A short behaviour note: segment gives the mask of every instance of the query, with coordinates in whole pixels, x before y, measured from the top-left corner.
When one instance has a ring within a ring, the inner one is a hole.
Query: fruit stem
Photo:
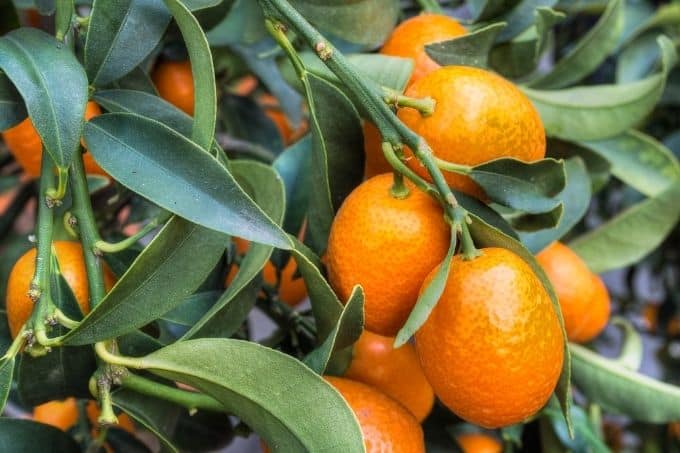
[[[475,246],[470,233],[468,224],[467,220],[460,225],[461,229],[461,238],[462,258],[465,260],[471,260],[481,255],[481,251],[475,247]]]
[[[378,128],[384,139],[390,143],[397,144],[403,141],[414,153],[427,169],[437,189],[441,195],[440,200],[450,218],[455,220],[459,216],[454,211],[459,205],[441,172],[434,161],[432,150],[422,137],[413,132],[402,122],[398,118],[382,98],[382,92],[366,82],[349,63],[343,55],[329,42],[286,0],[259,0],[268,21],[281,19],[290,24],[298,35],[302,37],[328,67],[363,106],[368,117]],[[279,30],[284,27],[278,26]]]
[[[26,326],[24,325],[20,331],[14,339],[5,353],[0,359],[0,368],[4,365],[6,361],[15,358],[22,348],[26,342]]]
[[[459,174],[464,175],[469,175],[472,171],[472,167],[466,165],[458,164],[453,163],[436,157],[434,157],[435,162],[440,169]]]
[[[209,410],[215,412],[224,412],[225,408],[219,401],[205,394],[197,392],[184,390],[164,385],[132,373],[128,373],[121,381],[122,386],[138,393],[162,399],[184,407],[191,413],[199,409]]]
[[[100,239],[95,242],[94,246],[98,251],[108,253],[115,253],[123,251],[136,243],[156,228],[166,222],[172,215],[172,214],[164,210],[161,214],[152,219],[142,228],[136,233],[119,242],[113,243],[107,242]]]
[[[384,156],[390,165],[400,173],[408,178],[416,187],[425,192],[438,199],[440,199],[441,196],[437,190],[429,183],[404,164],[403,160],[398,156],[391,145],[385,148],[385,144],[390,142],[384,142],[382,147]]]
[[[432,97],[416,98],[403,95],[399,92],[388,87],[382,86],[383,95],[383,99],[386,104],[399,108],[406,107],[416,109],[423,116],[430,116],[435,110],[436,102]]]
[[[111,381],[104,373],[100,373],[97,377],[97,386],[98,400],[100,405],[101,411],[97,421],[100,427],[106,427],[118,424],[118,420],[113,410],[111,394]]]
[[[53,204],[57,206],[61,204],[61,201],[65,195],[68,181],[68,170],[65,168],[57,167],[57,185],[56,189],[52,187],[46,190],[45,193],[48,198],[48,202]]]
[[[404,199],[408,197],[410,192],[404,181],[404,176],[396,167],[393,172],[393,184],[390,190],[391,195],[395,198],[400,199]],[[403,150],[399,147],[397,147],[388,142],[382,142],[383,154],[394,153],[398,160],[402,162],[403,154]]]
[[[423,12],[439,14],[443,14],[443,11],[437,0],[417,0],[423,11]]]
[[[81,241],[83,246],[84,259],[86,267],[91,305],[92,309],[104,298],[105,291],[102,264],[97,254],[95,245],[99,238],[90,199],[84,168],[82,153],[78,153],[70,169],[72,182],[73,214],[78,223]]]
[[[121,366],[122,367],[136,369],[143,369],[144,367],[141,359],[123,356],[110,352],[108,344],[111,342],[97,342],[95,345],[95,351],[98,357],[108,364]]]
[[[69,329],[73,329],[77,327],[80,323],[79,321],[73,320],[64,314],[61,310],[57,308],[54,312],[54,316],[58,323],[63,326]]]

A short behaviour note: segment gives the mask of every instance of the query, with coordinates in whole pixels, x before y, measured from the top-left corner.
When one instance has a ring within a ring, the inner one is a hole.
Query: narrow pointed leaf
[[[605,223],[574,240],[569,245],[588,265],[594,272],[599,273],[624,267],[637,262],[659,246],[677,223],[680,216],[680,182],[676,182],[664,191],[627,209]]]
[[[314,452],[321,451],[364,452],[363,438],[356,418],[340,395],[318,375],[294,358],[274,350],[249,342],[226,339],[201,339],[176,343],[141,359],[144,368],[160,376],[188,384],[220,401],[228,412],[240,418],[266,440],[273,452]],[[281,398],[291,393],[295,393],[295,398]]]
[[[0,71],[0,132],[14,126],[26,118],[27,114],[25,106],[21,96],[8,78]]]
[[[405,324],[400,330],[397,335],[393,347],[398,348],[404,345],[427,320],[430,314],[436,305],[444,290],[450,273],[451,265],[456,249],[456,231],[452,229],[451,234],[451,242],[447,253],[443,261],[438,267],[436,272],[426,288],[419,295],[417,301]]]
[[[12,385],[13,373],[14,375],[15,358],[10,358],[12,359],[7,359],[0,362],[0,413],[4,412],[4,410]]]
[[[171,309],[178,305],[198,288],[216,264],[228,244],[228,236],[209,230],[174,216],[135,261],[114,287],[78,326],[67,335],[64,343],[73,345],[93,343],[128,333],[158,318]]]
[[[32,121],[47,151],[58,166],[65,168],[70,164],[75,153],[79,146],[83,124],[83,118],[88,95],[87,80],[84,70],[69,47],[46,33],[34,28],[21,28],[8,33],[0,38],[0,68],[17,89],[23,99]]]
[[[621,365],[629,370],[636,371],[640,369],[644,356],[644,349],[641,336],[635,329],[631,323],[625,318],[617,316],[611,322],[622,330],[623,338],[620,353],[616,360]]]
[[[509,25],[498,35],[497,41],[504,42],[514,38],[532,25],[535,18],[534,11],[540,7],[553,7],[557,2],[557,0],[521,0],[517,6],[508,12],[496,18],[496,20],[503,21]]]
[[[166,209],[207,228],[285,249],[291,248],[285,233],[252,200],[242,189],[228,170],[195,143],[164,125],[155,121],[133,114],[115,113],[98,116],[88,123],[85,132],[85,140],[88,148],[100,166],[120,183]]]
[[[579,40],[570,52],[557,62],[549,73],[532,81],[529,85],[534,88],[553,89],[565,87],[582,79],[596,69],[610,53],[615,50],[624,27],[624,0],[610,0],[604,12],[598,22],[583,38]]]
[[[451,65],[456,65],[473,66],[483,68],[487,68],[489,54],[498,35],[507,24],[501,22],[485,26],[460,37],[451,40],[434,43],[426,45],[425,49],[427,53],[431,58],[442,66]]]
[[[52,426],[30,420],[2,417],[0,420],[0,451],[16,453],[34,453],[37,451],[44,453],[81,453],[81,449],[71,436],[59,429]]]
[[[605,410],[629,416],[634,420],[650,423],[666,423],[680,419],[680,387],[664,383],[628,369],[614,361],[605,358],[579,345],[571,344],[573,363],[573,377],[575,385],[592,401],[602,406]]]

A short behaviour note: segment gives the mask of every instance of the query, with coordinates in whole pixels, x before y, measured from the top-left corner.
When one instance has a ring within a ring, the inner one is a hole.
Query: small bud
[[[325,61],[326,60],[330,58],[332,54],[332,50],[325,42],[321,41],[315,45],[315,50],[321,59]]]
[[[28,290],[27,294],[33,303],[37,303],[41,296],[41,290],[36,287],[32,287]]]
[[[73,227],[77,226],[78,222],[78,219],[73,215],[69,215],[67,222],[68,222],[69,226]]]

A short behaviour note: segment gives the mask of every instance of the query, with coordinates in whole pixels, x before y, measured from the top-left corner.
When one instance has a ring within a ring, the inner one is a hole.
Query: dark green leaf
[[[634,130],[630,130],[623,134],[612,138],[598,141],[582,142],[581,145],[593,150],[611,163],[611,171],[618,178],[638,191],[648,196],[655,196],[667,189],[674,182],[680,180],[680,165],[672,152],[653,138],[645,134]]]
[[[554,197],[564,189],[566,176],[563,162],[552,159],[544,159],[529,163],[510,158],[502,158],[478,165],[473,168],[469,176],[483,188],[486,194],[491,200],[509,207],[529,213],[537,214],[552,211],[559,205],[559,201]]]
[[[400,11],[399,2],[392,0],[352,0],[351,5],[344,1],[330,0],[292,0],[291,3],[304,17],[322,30],[349,42],[363,45],[367,47],[374,47],[382,43],[395,27]]]
[[[656,248],[672,230],[680,216],[680,182],[676,182],[664,191],[629,208],[607,222],[574,240],[569,245],[588,265],[594,272],[599,273],[624,267],[637,262]]]
[[[470,214],[473,222],[468,226],[476,247],[502,247],[512,251],[522,258],[532,269],[543,285],[549,295],[558,318],[562,329],[565,345],[564,359],[562,372],[555,392],[558,398],[570,432],[573,430],[569,412],[572,398],[570,385],[571,361],[563,319],[558,299],[550,281],[542,268],[537,262],[533,254],[526,249],[521,243],[489,225],[474,214]]]
[[[564,208],[562,204],[559,200],[556,200],[557,204],[552,210],[542,213],[537,213],[537,214],[515,211],[508,215],[506,215],[506,219],[510,222],[514,229],[516,229],[518,233],[525,232],[534,232],[554,228],[560,223],[563,215]]]
[[[12,385],[12,381],[14,372],[15,362],[15,357],[10,359],[0,361],[0,413],[4,412],[5,407]]]
[[[592,401],[600,405],[606,410],[627,415],[634,420],[652,423],[666,423],[680,419],[680,388],[664,383],[630,370],[612,360],[607,359],[579,345],[571,344],[573,363],[573,379],[578,388]]]
[[[126,389],[118,389],[112,393],[112,399],[114,405],[128,414],[157,437],[164,447],[164,451],[175,452],[180,451],[173,444],[171,438],[175,429],[179,415],[184,409],[160,399],[142,395]]]
[[[24,419],[15,419],[2,417],[0,420],[0,451],[16,453],[34,453],[39,450],[42,453],[81,453],[81,449],[69,435],[59,429],[52,426]]]
[[[26,118],[27,114],[25,106],[21,96],[8,78],[0,71],[0,131],[7,129],[14,126]]]
[[[195,97],[194,120],[191,139],[204,150],[209,150],[214,140],[217,108],[217,101],[215,75],[211,51],[206,37],[198,21],[191,13],[181,0],[163,0],[174,18],[181,32],[190,57],[194,86]]]
[[[133,114],[115,113],[101,115],[88,122],[85,131],[85,139],[88,148],[100,165],[119,182],[168,210],[208,228],[288,250],[291,246],[284,232],[246,194],[225,167],[194,143],[161,123]]]
[[[251,97],[223,94],[220,103],[220,118],[226,132],[232,136],[261,146],[275,154],[279,154],[283,149],[284,144],[278,128],[262,107]]]
[[[473,66],[483,68],[488,68],[488,59],[490,51],[498,35],[507,24],[501,22],[492,24],[475,30],[466,35],[451,40],[429,44],[424,47],[428,55],[442,66],[451,65],[456,65]]]
[[[331,223],[344,198],[363,180],[364,156],[362,151],[363,143],[363,134],[358,114],[347,97],[330,83],[310,73],[307,76],[306,93],[310,109],[313,144],[311,177],[313,190],[310,195],[310,206],[308,214],[309,234],[317,252],[325,250]]]
[[[663,91],[667,72],[674,63],[676,56],[673,44],[665,36],[658,39],[662,51],[663,68],[661,72],[639,81],[620,85],[587,86],[561,90],[545,91],[522,88],[539,111],[548,135],[569,140],[597,140],[617,135],[625,131],[645,117],[655,106]]]
[[[63,41],[67,34],[70,30],[72,25],[73,17],[75,13],[74,4],[74,0],[61,0],[57,6],[55,17],[55,35],[58,39]]]
[[[341,314],[340,315],[334,328],[319,347],[315,349],[305,358],[304,363],[317,373],[321,375],[325,372],[331,359],[331,356],[334,352],[350,346],[358,339],[362,332],[364,323],[364,293],[360,286],[355,286]]]
[[[533,253],[537,253],[552,242],[561,238],[584,216],[590,203],[591,194],[587,171],[583,162],[578,156],[565,161],[566,180],[567,184],[564,190],[556,198],[561,201],[564,207],[561,219],[558,225],[551,229],[534,232],[519,232],[521,242]]]
[[[505,42],[517,36],[532,25],[535,18],[534,11],[540,7],[553,7],[557,2],[557,0],[522,0],[516,7],[504,14],[496,18],[497,21],[504,21],[509,25],[501,32],[497,39],[500,42]]]
[[[455,191],[454,189],[454,194],[459,203],[468,211],[480,218],[486,223],[514,239],[518,239],[519,237],[517,233],[505,219],[496,211],[476,198],[461,192]]]
[[[348,453],[364,451],[362,434],[355,417],[340,395],[320,377],[294,358],[251,342],[225,339],[201,339],[176,343],[141,359],[143,367],[163,377],[183,382],[196,388],[221,402],[227,411],[239,417],[265,439],[274,452],[310,452],[335,450]],[[291,392],[295,392],[295,398],[281,398]]]
[[[59,167],[67,167],[71,162],[75,152],[79,148],[87,97],[87,80],[84,70],[69,47],[42,31],[32,28],[21,28],[11,32],[0,38],[0,67],[18,90],[24,101],[32,121],[46,149]]]
[[[578,145],[572,142],[567,142],[557,139],[549,139],[548,144],[547,156],[559,159],[569,159],[575,157],[582,159],[590,178],[591,188],[592,193],[596,193],[605,186],[610,179],[611,175],[611,165],[609,161],[594,151],[583,146]]]
[[[565,15],[550,8],[540,7],[533,12],[536,16],[535,24],[526,30],[517,37],[492,49],[490,56],[490,65],[506,77],[517,78],[525,76],[535,70],[540,60],[541,55],[548,44],[551,36],[550,31],[554,25],[564,20]]]
[[[121,354],[128,356],[140,356],[149,354],[159,349],[163,346],[158,340],[140,331],[137,330],[122,336],[117,339]]]
[[[223,295],[199,321],[185,334],[183,338],[229,336],[235,332],[242,323],[255,301],[260,281],[252,282],[269,259],[272,252],[272,247],[261,244],[252,244],[241,263],[237,274]],[[285,194],[281,178],[271,167],[257,162],[244,160],[233,162],[233,171],[239,182],[244,188],[273,220],[278,226],[283,220],[285,209]]]
[[[173,437],[173,441],[181,451],[187,451],[206,452],[221,451],[234,437],[234,432],[232,426],[232,422],[227,414],[215,413],[200,410],[194,414],[190,414],[186,411],[180,414]]]
[[[469,0],[467,4],[473,17],[475,22],[487,20],[492,18],[499,14],[516,6],[521,0]]]
[[[55,13],[56,5],[56,0],[33,0],[34,5],[39,14],[45,16],[49,16]]]
[[[153,321],[180,303],[202,283],[220,258],[228,243],[228,237],[220,233],[211,231],[188,222],[178,217],[173,217],[165,226],[101,302],[95,307],[79,326],[70,332],[65,339],[66,344],[88,344],[122,335]]]
[[[151,94],[157,94],[156,88],[147,72],[139,65],[130,72],[121,78],[111,84],[111,88],[139,91]]]
[[[576,44],[561,60],[557,62],[550,72],[532,81],[528,86],[541,89],[555,89],[567,86],[582,79],[596,69],[616,47],[624,26],[624,0],[611,0],[597,24],[582,38]]]
[[[206,291],[193,294],[187,298],[179,305],[167,313],[163,315],[161,319],[172,323],[187,327],[193,326],[215,303],[221,295],[221,291]]]
[[[571,414],[574,426],[574,438],[570,437],[568,430],[560,411],[558,402],[552,399],[546,408],[542,411],[542,415],[548,418],[556,435],[564,446],[575,452],[609,453],[611,451],[604,442],[593,429],[593,424],[589,419],[585,411],[578,406],[574,405],[571,409]]]
[[[404,345],[426,321],[439,300],[445,288],[450,273],[451,263],[456,250],[456,231],[452,229],[451,234],[451,242],[447,253],[443,261],[438,267],[436,272],[425,289],[419,295],[416,303],[403,327],[401,328],[396,337],[394,347],[398,348]]]
[[[309,195],[312,187],[310,182],[312,144],[311,135],[308,135],[289,147],[277,157],[273,164],[274,169],[278,172],[283,180],[286,194],[286,210],[283,225],[285,231],[294,235],[301,230],[306,214],[309,202]]]
[[[264,18],[261,7],[257,2],[253,2],[249,0],[236,0],[228,15],[217,25],[207,32],[207,36],[209,43],[213,46],[223,46],[237,44],[253,44],[263,39],[267,34],[264,24]]]

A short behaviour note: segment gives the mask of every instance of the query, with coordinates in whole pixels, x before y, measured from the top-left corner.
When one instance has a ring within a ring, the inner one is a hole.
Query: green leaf
[[[535,19],[534,11],[541,7],[553,7],[557,2],[557,0],[522,0],[516,7],[504,14],[496,18],[497,21],[504,21],[509,25],[501,32],[497,39],[498,42],[506,42],[517,36],[532,25]]]
[[[667,73],[674,63],[676,58],[674,46],[666,37],[660,37],[658,42],[662,50],[663,67],[661,72],[636,82],[618,85],[587,86],[553,91],[545,91],[522,88],[539,111],[548,135],[565,139],[578,141],[597,140],[617,135],[625,131],[645,117],[655,106],[663,91]]]
[[[175,429],[180,413],[183,409],[175,405],[160,399],[142,395],[126,389],[120,388],[111,393],[113,404],[126,413],[156,436],[164,447],[164,451],[177,452],[180,450],[172,444],[171,438]]]
[[[141,63],[154,49],[160,41],[170,21],[170,15],[162,0],[94,0],[85,42],[84,57],[85,66],[90,82],[96,86],[104,86],[126,75]]]
[[[616,360],[621,366],[633,371],[637,371],[641,366],[644,355],[644,348],[640,334],[635,329],[631,323],[626,318],[619,316],[615,316],[611,322],[622,330],[623,337],[620,354]]]
[[[191,414],[186,411],[180,414],[173,436],[173,441],[181,451],[187,451],[208,452],[219,451],[229,445],[234,437],[234,432],[231,420],[227,414],[211,412],[201,410]]]
[[[0,361],[0,412],[4,412],[5,406],[7,402],[8,397],[12,387],[12,381],[14,372],[15,362],[15,358],[11,358],[6,360]]]
[[[0,71],[0,132],[14,126],[26,118],[27,114],[25,106],[21,96],[8,78]]]
[[[124,76],[111,84],[111,88],[133,90],[157,95],[157,90],[146,70],[140,65]]]
[[[187,298],[179,305],[170,311],[164,314],[161,319],[172,323],[187,327],[193,326],[215,303],[221,295],[221,291],[206,291],[195,293]]]
[[[200,24],[181,0],[163,0],[174,18],[181,32],[190,57],[194,86],[195,97],[194,120],[191,138],[197,144],[205,150],[209,150],[214,138],[216,122],[217,104],[215,73],[209,44]]]
[[[437,271],[427,286],[419,295],[415,305],[403,327],[399,330],[394,343],[394,347],[398,348],[406,344],[409,340],[422,326],[426,321],[439,300],[445,288],[450,273],[451,263],[456,251],[456,231],[452,229],[451,234],[451,242],[447,253],[441,264],[437,267]]]
[[[183,337],[184,339],[202,337],[226,337],[232,335],[240,326],[255,302],[257,292],[260,282],[254,280],[271,256],[273,247],[261,244],[252,244],[241,263],[234,279],[221,297],[210,309]],[[285,194],[281,178],[271,167],[257,162],[243,160],[233,162],[233,171],[238,181],[253,198],[273,220],[278,226],[282,223],[285,211]]]
[[[680,419],[680,388],[664,383],[630,370],[612,360],[607,359],[579,345],[570,344],[573,361],[573,378],[576,385],[591,401],[602,406],[605,410],[629,416],[634,420],[650,423],[666,423]]]
[[[309,202],[309,195],[312,187],[310,182],[312,144],[311,135],[306,135],[305,137],[286,149],[276,159],[272,165],[283,180],[286,194],[286,211],[283,223],[283,227],[285,231],[294,235],[300,231],[306,216]]]
[[[658,8],[655,13],[637,26],[634,32],[632,32],[628,38],[627,42],[629,42],[650,30],[656,29],[660,27],[671,26],[676,26],[680,20],[680,6],[676,2],[671,4],[663,5]]]
[[[582,159],[590,179],[591,189],[592,193],[596,193],[604,187],[609,182],[611,175],[611,165],[609,161],[594,151],[585,147],[572,142],[568,142],[557,139],[548,139],[548,146],[547,155],[557,159],[568,159],[576,157]]]
[[[529,213],[538,214],[554,210],[561,203],[554,197],[564,189],[566,182],[564,162],[553,159],[544,159],[529,163],[510,158],[501,158],[473,167],[469,176],[483,188],[486,194],[491,200],[509,207]]]
[[[322,30],[351,43],[360,44],[370,48],[375,47],[383,42],[395,27],[400,11],[399,2],[394,0],[354,0],[349,3],[344,0],[291,0],[290,2],[305,18]]]
[[[486,223],[514,239],[518,239],[519,237],[517,233],[507,221],[496,211],[476,198],[461,192],[453,190],[454,195],[460,204],[468,211],[480,218]]]
[[[656,248],[672,230],[680,216],[680,205],[678,201],[680,194],[680,182],[676,182],[659,194],[634,205],[619,214],[614,218],[574,240],[569,245],[588,265],[593,272],[599,273],[624,267],[637,262]]]
[[[530,266],[545,288],[549,295],[562,329],[565,346],[563,368],[555,392],[559,400],[570,434],[573,430],[572,422],[569,413],[572,399],[570,384],[571,366],[571,358],[567,342],[566,330],[564,328],[564,321],[557,296],[545,272],[537,262],[533,254],[526,249],[521,243],[488,224],[474,214],[470,214],[472,222],[469,226],[470,232],[476,246],[481,248],[486,247],[500,247],[505,248],[517,254]]]
[[[128,113],[114,113],[101,115],[88,122],[85,131],[85,140],[88,148],[100,166],[120,183],[162,207],[202,226],[257,242],[265,243],[288,250],[291,246],[286,234],[252,200],[237,183],[227,169],[196,144],[168,127],[151,119]]]
[[[314,371],[319,374],[324,374],[329,364],[333,352],[337,351],[350,346],[357,341],[362,332],[364,323],[364,294],[362,288],[358,285],[353,288],[348,301],[338,319],[334,328],[319,347],[310,352],[305,358],[304,363]]]
[[[626,83],[641,79],[649,73],[654,67],[659,58],[659,48],[657,44],[658,32],[651,31],[639,37],[627,45],[620,53],[616,62],[616,83]]]
[[[310,205],[308,213],[309,236],[315,246],[315,251],[320,252],[325,250],[331,224],[335,214],[344,199],[363,179],[364,157],[363,150],[363,135],[359,117],[350,100],[333,85],[309,72],[307,76],[306,93],[309,105],[313,144],[311,182],[313,189],[310,195]]]
[[[565,87],[582,79],[596,69],[610,53],[614,51],[624,27],[624,0],[610,0],[604,12],[595,26],[582,38],[576,44],[561,60],[557,62],[550,72],[533,80],[529,83],[530,87],[542,89],[553,89]]]
[[[0,67],[22,96],[32,121],[47,151],[58,166],[65,168],[71,163],[74,154],[79,147],[87,98],[87,80],[84,70],[69,47],[42,31],[32,28],[20,28],[9,33],[0,38]]]
[[[72,25],[73,17],[75,13],[74,4],[74,0],[61,0],[57,5],[55,17],[55,35],[59,40],[63,41],[67,34],[70,30]]]
[[[281,153],[284,147],[282,135],[275,123],[267,114],[267,109],[276,107],[264,107],[259,104],[254,97],[236,95],[229,93],[223,93],[219,105],[220,120],[224,131],[230,136],[263,147],[266,153],[277,155]]]
[[[538,7],[534,13],[536,15],[535,24],[523,32],[514,39],[495,47],[490,53],[490,65],[506,77],[515,78],[525,76],[535,70],[542,54],[548,44],[551,37],[550,31],[554,25],[564,20],[565,15],[550,8],[544,7]]]
[[[226,339],[201,339],[176,343],[141,359],[143,367],[160,376],[188,384],[220,401],[228,412],[237,416],[263,437],[275,452],[312,452],[323,451],[364,452],[363,439],[357,420],[339,393],[312,371],[294,358],[251,342]],[[294,392],[295,398],[282,398]]]
[[[470,9],[471,14],[474,19],[474,22],[488,20],[516,6],[521,0],[470,0],[466,3]]]
[[[57,428],[52,426],[24,419],[18,419],[2,417],[0,420],[0,451],[16,453],[34,453],[37,451],[44,453],[80,453],[81,449],[71,436]]]
[[[520,232],[519,235],[522,243],[533,253],[537,253],[553,242],[560,239],[576,225],[585,214],[590,203],[591,196],[590,183],[587,171],[582,159],[578,157],[565,160],[566,182],[566,187],[557,197],[564,207],[559,224],[550,229],[533,232]]]
[[[186,221],[178,217],[173,217],[165,226],[105,297],[76,328],[69,333],[65,339],[65,344],[75,345],[92,343],[115,337],[132,331],[158,318],[171,309],[178,305],[202,283],[220,258],[228,243],[228,237],[221,233],[211,231]]]
[[[109,112],[114,113],[132,113],[152,119],[164,124],[170,128],[187,137],[191,137],[192,123],[192,118],[184,112],[156,95],[135,90],[119,89],[97,91],[94,96],[94,100],[103,108]]]
[[[473,31],[466,35],[450,40],[429,44],[425,46],[425,50],[431,58],[442,66],[451,65],[456,65],[473,66],[483,68],[487,68],[489,54],[497,37],[506,24],[501,22],[491,24]]]
[[[611,164],[611,171],[616,177],[645,195],[650,196],[656,196],[680,179],[680,165],[671,151],[653,138],[641,132],[631,130],[621,135],[600,141],[581,142],[580,144],[594,151],[608,160]]]
[[[263,39],[267,34],[264,24],[264,18],[262,9],[258,3],[250,0],[236,0],[229,13],[223,20],[210,30],[208,31],[207,36],[209,43],[213,46],[222,46],[231,45],[239,43],[246,44],[253,44]]]
[[[562,444],[574,452],[608,453],[611,451],[604,442],[593,429],[593,425],[585,412],[581,407],[574,405],[571,409],[571,414],[574,426],[574,434],[573,439],[569,434],[568,430],[560,411],[557,401],[551,400],[546,408],[542,411],[542,415],[549,420],[555,433]]]

